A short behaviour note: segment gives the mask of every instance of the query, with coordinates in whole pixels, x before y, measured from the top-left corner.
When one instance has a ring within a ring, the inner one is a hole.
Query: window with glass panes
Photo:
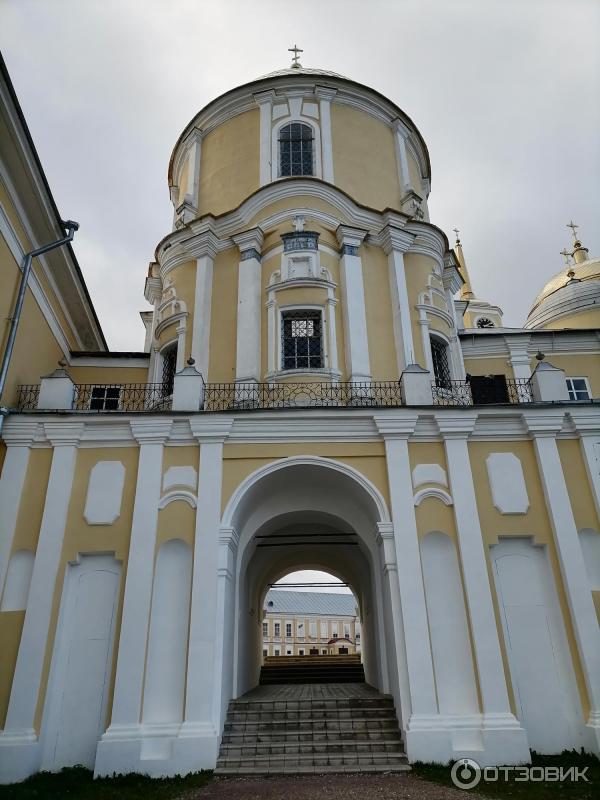
[[[282,366],[283,370],[302,369],[319,369],[323,367],[322,324],[321,313],[317,311],[291,311],[282,313]]]
[[[450,384],[451,377],[448,356],[448,348],[446,343],[433,335],[430,339],[432,359],[434,375],[436,382],[439,386],[445,386]]]
[[[94,386],[92,388],[89,406],[90,410],[98,410],[102,411],[115,410],[119,410],[119,405],[121,386]]]
[[[169,396],[173,393],[174,378],[176,370],[177,350],[177,344],[173,344],[164,348],[161,354],[162,358],[162,374],[161,378],[162,388],[162,392],[164,396]]]
[[[587,379],[583,377],[570,377],[566,379],[567,388],[570,400],[590,400],[590,393]]]
[[[301,123],[291,123],[281,128],[279,135],[279,163],[280,169],[279,173],[281,177],[299,175],[313,175],[313,132],[311,126]]]

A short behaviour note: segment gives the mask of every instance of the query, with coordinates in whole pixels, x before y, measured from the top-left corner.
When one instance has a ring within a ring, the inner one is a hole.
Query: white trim
[[[213,279],[214,260],[211,255],[207,254],[197,258],[195,289],[195,299],[191,341],[191,355],[195,360],[195,367],[202,375],[206,383],[208,376],[210,353],[210,339]]]
[[[420,490],[415,493],[413,498],[415,506],[419,506],[424,499],[431,497],[441,500],[446,506],[450,506],[453,504],[452,497],[447,492],[440,488],[436,487],[428,487]]]
[[[388,524],[391,520],[387,505],[382,495],[375,485],[353,467],[333,459],[310,455],[299,455],[279,459],[257,469],[244,479],[231,496],[223,513],[221,523],[221,528],[232,528],[235,512],[238,505],[247,491],[264,477],[285,468],[301,465],[307,465],[332,469],[354,480],[368,493],[375,504],[380,521]]]
[[[158,504],[158,509],[162,510],[173,502],[181,500],[187,503],[191,508],[195,509],[197,505],[196,497],[192,492],[180,489],[176,490],[173,490],[162,496]]]

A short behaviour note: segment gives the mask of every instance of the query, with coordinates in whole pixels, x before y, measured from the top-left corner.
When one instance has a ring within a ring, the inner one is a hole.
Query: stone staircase
[[[392,698],[381,694],[365,683],[268,685],[258,687],[241,698],[230,702],[215,775],[265,774],[316,774],[336,772],[395,772],[409,770]]]
[[[364,682],[364,670],[359,655],[333,655],[319,656],[313,655],[294,657],[290,656],[265,658],[260,675],[259,685],[287,684],[298,683],[302,684],[317,683],[359,683]]]

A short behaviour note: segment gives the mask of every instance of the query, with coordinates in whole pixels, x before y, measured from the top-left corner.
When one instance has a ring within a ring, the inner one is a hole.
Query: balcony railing
[[[132,412],[167,411],[171,409],[172,398],[170,393],[172,389],[161,383],[132,383],[128,384],[74,384],[71,410],[78,411],[97,411]],[[29,411],[38,409],[40,390],[40,385],[23,385],[18,387],[17,394],[17,408],[21,411]]]
[[[402,405],[400,382],[341,382],[337,383],[321,382],[287,383],[210,383],[205,386],[204,411],[227,411],[247,409],[273,409],[327,407],[397,407]]]
[[[468,406],[484,404],[517,404],[534,402],[534,398],[530,381],[522,379],[506,379],[496,382],[490,379],[486,379],[482,381],[462,381],[458,380],[436,381],[432,383],[433,404],[440,406]]]

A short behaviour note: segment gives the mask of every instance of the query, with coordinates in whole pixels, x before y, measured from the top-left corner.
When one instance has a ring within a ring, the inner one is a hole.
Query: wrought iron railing
[[[402,405],[400,383],[391,382],[341,382],[337,383],[323,382],[285,383],[208,383],[205,388],[204,411],[229,411],[245,409],[267,409],[329,407],[397,407]]]
[[[127,384],[75,384],[73,409],[79,411],[109,411],[132,412],[167,411],[171,409],[172,397],[168,385],[161,383],[129,383]]]
[[[470,381],[452,380],[432,382],[432,388],[433,404],[440,406],[458,406],[512,404],[530,403],[534,401],[532,389],[530,381],[523,379],[506,379],[499,384],[490,383],[489,387],[482,392],[481,386],[472,385]]]
[[[22,411],[35,410],[37,407],[40,390],[40,384],[34,385],[19,385],[17,391],[17,408]]]

